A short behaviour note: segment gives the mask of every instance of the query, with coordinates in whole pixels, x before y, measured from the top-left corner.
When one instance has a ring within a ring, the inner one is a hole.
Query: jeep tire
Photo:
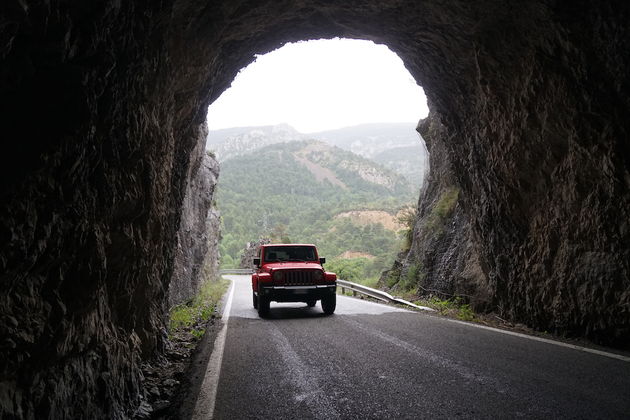
[[[252,292],[253,300],[253,307],[256,309],[258,309],[258,299],[255,293],[256,292]]]
[[[259,294],[258,297],[258,308],[257,306],[259,317],[264,318],[268,316],[270,307],[270,301],[268,297],[263,296]]]
[[[329,294],[331,295],[326,296],[321,299],[321,304],[323,312],[327,315],[329,315],[333,314],[336,308],[336,294],[334,293]]]

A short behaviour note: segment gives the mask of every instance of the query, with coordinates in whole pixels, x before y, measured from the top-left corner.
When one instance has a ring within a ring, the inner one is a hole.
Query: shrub
[[[335,259],[326,264],[327,265],[326,269],[336,273],[338,278],[344,280],[354,282],[360,282],[364,277],[364,268],[368,260],[365,258],[354,258],[350,259]]]
[[[459,189],[455,187],[450,187],[441,194],[439,199],[433,207],[431,212],[427,219],[426,226],[427,229],[437,234],[441,234],[446,221],[451,215],[456,206],[459,195]]]
[[[397,219],[398,223],[404,226],[404,229],[400,232],[402,236],[403,242],[402,247],[403,251],[408,251],[411,247],[413,236],[414,227],[417,219],[418,214],[416,208],[412,206],[407,206],[402,209],[398,214]]]
[[[169,332],[179,329],[189,329],[201,322],[206,322],[211,318],[216,315],[217,307],[219,301],[225,292],[230,282],[224,279],[217,281],[212,281],[206,280],[201,287],[196,297],[190,303],[178,305],[171,309],[169,323]],[[205,330],[195,328],[190,331],[194,336],[198,338],[202,336]]]
[[[476,316],[469,303],[463,303],[463,299],[461,297],[457,297],[450,299],[443,300],[434,296],[433,298],[425,302],[420,302],[417,304],[423,304],[437,310],[442,315],[450,316],[465,321],[476,321]]]

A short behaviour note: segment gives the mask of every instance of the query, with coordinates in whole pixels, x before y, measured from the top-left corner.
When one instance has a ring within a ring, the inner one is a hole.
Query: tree
[[[227,254],[221,256],[220,266],[223,268],[234,268],[234,262],[231,256]]]
[[[356,281],[361,279],[364,275],[364,267],[366,262],[367,262],[365,258],[354,258],[352,259],[336,259],[327,264],[326,269],[336,273],[338,278],[343,280],[356,282]]]
[[[272,242],[279,243],[291,243],[291,241],[288,235],[286,225],[282,224],[277,224],[273,229],[270,235]]]

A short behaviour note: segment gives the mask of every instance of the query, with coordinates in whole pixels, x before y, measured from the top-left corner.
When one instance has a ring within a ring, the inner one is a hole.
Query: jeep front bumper
[[[318,300],[330,295],[336,293],[336,283],[334,284],[315,285],[295,286],[265,286],[261,287],[260,292],[261,295],[267,297],[272,301],[281,302],[305,302],[313,300]]]

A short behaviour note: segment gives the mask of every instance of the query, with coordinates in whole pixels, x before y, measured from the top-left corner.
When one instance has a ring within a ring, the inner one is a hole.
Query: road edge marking
[[[446,318],[439,318],[446,321],[483,329],[532,340],[581,351],[619,360],[626,362],[630,362],[630,357],[615,353],[608,352],[572,344],[545,338],[501,329],[484,325],[466,322],[458,320]]]
[[[229,279],[231,283],[228,297],[222,315],[222,319],[223,325],[214,342],[213,350],[207,364],[203,380],[192,416],[192,420],[204,420],[213,418],[219,379],[222,362],[229,319],[235,287],[234,281]]]

